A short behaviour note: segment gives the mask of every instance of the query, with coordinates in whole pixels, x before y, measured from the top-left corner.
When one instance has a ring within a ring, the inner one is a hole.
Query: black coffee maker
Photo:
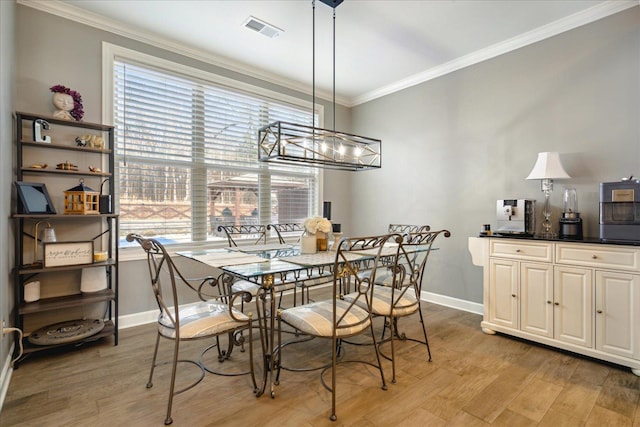
[[[564,239],[583,240],[583,231],[582,220],[578,211],[577,194],[575,188],[566,188],[564,194],[564,209],[560,221],[559,234],[559,238]]]

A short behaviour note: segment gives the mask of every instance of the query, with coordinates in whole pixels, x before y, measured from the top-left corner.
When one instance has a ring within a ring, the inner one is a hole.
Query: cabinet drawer
[[[553,260],[553,244],[546,242],[536,242],[528,240],[511,240],[491,239],[490,248],[490,256],[514,259],[550,262]]]
[[[567,244],[560,243],[556,245],[556,263],[561,264],[567,264],[601,268],[607,268],[621,270],[640,271],[640,250],[627,247],[612,247],[611,245],[604,247],[599,245]]]

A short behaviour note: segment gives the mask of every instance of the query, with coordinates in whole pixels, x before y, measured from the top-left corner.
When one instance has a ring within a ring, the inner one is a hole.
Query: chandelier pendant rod
[[[316,126],[315,119],[315,91],[316,87],[315,70],[315,62],[316,58],[315,49],[315,12],[315,0],[312,0],[312,56],[312,125],[312,145],[315,140],[315,130]]]
[[[336,10],[337,9],[333,8],[333,101],[332,99],[333,105],[333,130],[335,133],[336,127],[336,68]]]

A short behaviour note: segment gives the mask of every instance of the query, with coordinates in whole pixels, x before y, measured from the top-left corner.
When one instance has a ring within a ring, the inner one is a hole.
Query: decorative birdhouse
[[[79,185],[68,190],[64,191],[64,214],[78,214],[82,215],[93,214],[99,214],[99,193],[88,187],[84,183],[81,179]]]

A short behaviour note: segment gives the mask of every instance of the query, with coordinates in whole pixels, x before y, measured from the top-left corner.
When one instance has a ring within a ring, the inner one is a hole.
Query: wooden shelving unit
[[[23,355],[65,346],[74,347],[106,337],[113,337],[114,345],[118,344],[118,251],[119,217],[117,213],[106,213],[86,215],[74,215],[20,212],[17,201],[14,211],[16,265],[14,269],[15,326],[24,330]],[[70,188],[81,178],[105,185],[104,180],[113,176],[114,168],[114,127],[96,123],[68,121],[40,115],[16,112],[16,153],[17,166],[16,181],[46,183],[56,182],[58,186],[68,184]],[[45,267],[38,260],[29,258],[33,253],[28,249],[39,243],[38,236],[33,235],[31,226],[40,221],[45,221],[51,225],[81,230],[85,227],[96,228],[99,232],[88,234],[84,240],[94,240],[94,249],[107,253],[107,260],[88,264]],[[63,316],[74,309],[106,303],[108,307],[105,311],[104,328],[96,334],[70,342],[48,345],[35,345],[27,338],[35,330],[25,330],[25,320],[31,316]],[[68,132],[78,129],[102,136],[105,143],[105,148],[80,147],[76,145],[74,140],[67,137],[47,143],[33,141],[33,135],[27,132],[36,120],[44,120],[49,124],[51,132],[56,128]],[[48,277],[69,277],[67,286],[72,289],[65,295],[45,296],[34,302],[24,302],[24,285],[30,281]],[[53,165],[41,169],[30,167],[27,154],[48,160],[63,156],[66,152],[105,167],[100,172],[91,172],[86,164],[78,170],[59,170]],[[107,289],[94,292],[81,293],[78,271],[89,268],[106,270]],[[109,194],[114,195],[114,182],[109,178],[107,188]],[[16,358],[20,349],[16,346]]]

